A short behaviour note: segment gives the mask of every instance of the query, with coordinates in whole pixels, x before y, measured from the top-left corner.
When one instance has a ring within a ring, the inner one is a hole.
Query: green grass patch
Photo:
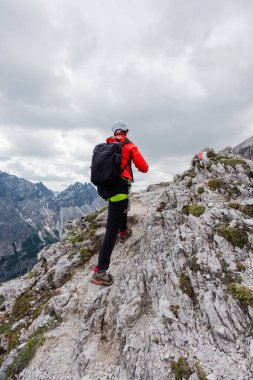
[[[215,190],[222,188],[222,187],[224,184],[224,183],[221,179],[217,178],[214,178],[210,179],[207,183],[208,187],[212,190],[214,191]]]
[[[216,164],[220,163],[225,165],[234,167],[237,165],[246,165],[245,161],[241,159],[234,157],[229,157],[225,155],[213,153],[215,154],[209,157],[212,162]]]
[[[249,306],[253,307],[253,292],[248,287],[234,283],[232,283],[228,286],[228,290],[231,295],[236,299],[244,306]]]
[[[27,279],[32,279],[36,277],[38,273],[36,271],[32,271],[30,272],[29,272],[27,276],[29,278]]]
[[[236,262],[236,267],[238,271],[243,272],[246,270],[246,266],[242,263],[239,261]]]
[[[253,217],[253,205],[241,205],[240,207],[240,211],[245,214],[251,217]]]
[[[193,171],[187,171],[189,172],[185,172],[181,177],[181,179],[183,179],[187,177],[195,178],[196,177],[196,173]]]
[[[188,216],[190,214],[196,217],[198,217],[202,215],[205,211],[205,207],[197,204],[190,204],[192,205],[187,204],[189,205],[184,205],[182,208],[182,212],[186,215]]]
[[[190,277],[184,273],[181,273],[180,276],[179,281],[179,285],[182,292],[188,295],[191,299],[195,299],[195,295],[194,290],[191,283]]]
[[[221,226],[216,229],[217,234],[225,238],[231,245],[236,246],[240,248],[243,248],[244,246],[248,241],[247,233],[245,231],[241,230],[238,228],[234,228],[223,226]]]
[[[90,250],[84,247],[81,247],[79,252],[80,252],[81,257],[85,260],[87,260],[91,257],[91,253]]]
[[[12,316],[17,320],[19,320],[25,317],[30,309],[32,307],[31,306],[30,302],[35,300],[36,299],[36,295],[34,293],[30,292],[29,293],[25,293],[16,299],[12,312]]]
[[[86,221],[90,223],[94,221],[97,217],[98,215],[102,213],[107,209],[108,209],[108,206],[106,206],[94,212],[87,215],[85,219]]]
[[[193,184],[193,182],[191,178],[190,178],[186,185],[188,188],[192,188],[191,187]]]
[[[10,377],[14,378],[26,368],[40,346],[42,346],[45,340],[44,333],[44,329],[39,329],[34,335],[30,337],[24,348],[20,351],[19,351],[12,364],[8,367],[7,371],[7,375]]]
[[[207,377],[206,373],[205,373],[200,364],[201,363],[196,362],[198,363],[195,363],[194,367],[199,380],[208,380]]]
[[[71,238],[70,238],[69,242],[73,245],[79,242],[83,242],[84,241],[84,237],[83,233],[80,233],[76,235]]]
[[[193,204],[189,206],[189,213],[192,215],[196,217],[200,217],[205,211],[205,207],[197,204]]]
[[[173,375],[174,373],[175,379],[176,380],[188,380],[191,375],[193,372],[190,367],[188,363],[186,358],[182,357],[181,357],[176,361],[172,360],[170,364]]]
[[[201,267],[200,266],[197,262],[198,260],[196,256],[192,256],[188,261],[187,264],[190,269],[194,272],[196,272],[200,271]]]
[[[231,202],[232,203],[228,203],[228,207],[238,210],[240,209],[240,204],[239,203]]]
[[[200,195],[204,193],[205,191],[204,187],[201,186],[197,188],[197,193]]]
[[[236,167],[234,166],[238,165],[244,165],[246,164],[244,160],[236,158],[222,158],[220,162],[228,166]]]

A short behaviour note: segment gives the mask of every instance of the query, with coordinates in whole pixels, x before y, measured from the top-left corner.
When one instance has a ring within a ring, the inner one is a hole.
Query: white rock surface
[[[146,379],[163,380],[174,379],[170,361],[185,357],[193,373],[187,380],[197,380],[196,363],[200,364],[208,380],[248,380],[253,379],[252,308],[239,303],[228,291],[228,282],[236,282],[235,278],[242,277],[242,284],[253,290],[252,244],[250,237],[249,217],[227,206],[227,190],[211,190],[207,184],[208,180],[216,176],[225,181],[226,189],[231,189],[239,177],[244,185],[244,194],[232,195],[231,202],[246,203],[252,196],[252,178],[247,175],[240,164],[236,168],[213,164],[210,170],[197,168],[193,186],[188,188],[189,177],[176,176],[172,184],[152,186],[149,191],[133,195],[131,212],[134,235],[124,244],[117,244],[113,252],[110,270],[116,280],[110,288],[101,288],[89,282],[93,267],[96,263],[97,255],[93,256],[85,265],[72,268],[72,259],[68,256],[72,248],[65,236],[65,243],[59,243],[42,252],[40,256],[42,261],[34,268],[39,272],[35,283],[24,279],[16,280],[22,290],[34,287],[40,291],[52,287],[53,292],[48,304],[49,312],[61,319],[61,324],[45,333],[47,338],[30,363],[18,377],[24,380],[91,380],[112,379],[141,380]],[[248,236],[248,243],[242,247],[235,247],[217,233],[216,226],[225,224],[242,228]],[[197,202],[205,207],[205,213],[199,217],[183,214],[182,206]],[[10,295],[19,294],[17,289],[11,291],[11,285],[5,284],[0,288],[0,292],[6,299],[9,309],[14,303]],[[102,238],[105,213],[97,217],[99,231],[98,237]],[[74,275],[65,284],[61,284],[61,276],[72,270]],[[82,220],[75,221],[70,232],[82,226]],[[245,271],[239,273],[236,266],[239,261],[245,265]],[[29,329],[36,332],[36,326],[43,315],[30,325]],[[87,239],[76,246],[88,247],[90,243]],[[206,191],[200,195],[195,190],[202,185]],[[88,231],[89,224],[85,221],[84,231]]]

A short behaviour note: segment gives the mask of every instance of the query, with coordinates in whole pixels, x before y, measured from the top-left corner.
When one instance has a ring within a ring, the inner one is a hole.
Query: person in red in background
[[[127,216],[129,200],[129,193],[133,180],[133,176],[131,164],[133,162],[137,169],[141,172],[145,173],[148,171],[149,167],[136,145],[129,140],[128,139],[128,133],[129,131],[124,123],[120,121],[116,121],[113,125],[112,129],[114,136],[107,138],[106,142],[109,144],[116,141],[125,143],[122,147],[122,155],[121,168],[124,169],[120,177],[115,178],[112,185],[102,188],[98,187],[98,193],[105,199],[109,200],[108,214],[106,230],[101,249],[99,254],[98,261],[91,279],[91,282],[97,285],[102,285],[107,286],[113,284],[113,278],[111,274],[107,273],[110,263],[111,255],[119,234],[119,241],[123,243],[132,233],[131,229],[127,227]]]

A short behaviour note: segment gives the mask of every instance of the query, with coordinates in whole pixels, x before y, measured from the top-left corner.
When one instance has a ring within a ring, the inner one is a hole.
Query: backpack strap
[[[125,166],[121,169],[121,173],[123,173],[125,169],[126,169],[128,165],[129,167],[133,181],[134,183],[133,173],[131,165],[132,159],[131,155],[130,153],[130,157],[128,161]],[[117,142],[120,143],[121,143],[122,146],[126,144],[131,143],[131,141],[130,140],[126,138],[125,141],[121,142],[116,136],[114,136]]]
[[[132,182],[134,182],[133,173],[131,164],[132,162],[132,158],[131,153],[128,161],[125,166],[121,169],[121,173],[123,173],[125,169],[129,166],[130,171],[132,179]],[[121,144],[124,145],[131,142],[131,141],[127,139]]]

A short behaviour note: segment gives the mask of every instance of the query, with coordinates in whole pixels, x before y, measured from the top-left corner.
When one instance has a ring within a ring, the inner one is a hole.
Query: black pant
[[[116,202],[109,202],[108,214],[106,230],[101,250],[99,254],[98,263],[97,267],[101,270],[102,269],[109,269],[111,255],[116,242],[118,233],[127,230],[127,215],[128,199],[120,201]]]

